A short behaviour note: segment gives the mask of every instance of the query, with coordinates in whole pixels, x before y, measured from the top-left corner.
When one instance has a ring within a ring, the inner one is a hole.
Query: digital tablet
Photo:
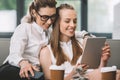
[[[100,64],[101,57],[102,51],[102,47],[103,47],[106,40],[106,38],[104,37],[97,37],[93,38],[88,38],[86,42],[85,47],[83,51],[82,60],[81,58],[81,63],[85,63],[85,64],[89,65],[89,68],[98,68],[98,67]]]

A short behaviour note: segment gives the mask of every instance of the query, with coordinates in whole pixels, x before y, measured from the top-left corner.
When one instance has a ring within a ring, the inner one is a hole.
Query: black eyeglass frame
[[[56,14],[54,14],[50,16],[46,15],[42,15],[36,11],[39,16],[40,16],[41,20],[41,21],[45,21],[45,22],[49,20],[50,18],[52,22],[53,21],[54,21],[56,17]]]

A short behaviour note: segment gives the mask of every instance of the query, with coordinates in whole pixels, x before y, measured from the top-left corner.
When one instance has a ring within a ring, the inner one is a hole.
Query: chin
[[[50,26],[44,26],[43,28],[44,30],[48,30]]]
[[[44,30],[48,30],[48,28],[44,28]]]
[[[73,34],[68,35],[71,37],[72,37],[75,35]]]
[[[71,32],[70,35],[73,36],[75,35],[75,32]]]

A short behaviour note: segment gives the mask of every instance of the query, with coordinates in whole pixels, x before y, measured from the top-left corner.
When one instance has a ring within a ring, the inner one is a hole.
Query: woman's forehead
[[[50,15],[56,14],[56,8],[54,7],[50,8],[52,7],[44,7],[40,8],[38,12],[42,15],[49,15],[52,14]]]
[[[76,15],[77,15],[75,10],[69,9],[64,9],[60,10],[59,16],[60,15],[62,17],[76,17]]]

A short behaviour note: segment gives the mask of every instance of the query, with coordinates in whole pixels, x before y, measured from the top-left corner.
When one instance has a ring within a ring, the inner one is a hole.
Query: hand
[[[73,68],[72,72],[75,73],[73,75],[77,73],[77,71],[76,70],[81,68],[84,73],[88,68],[89,66],[85,64],[79,64],[79,63]]]
[[[110,47],[106,42],[105,45],[102,49],[101,61],[99,67],[99,68],[104,67],[107,65],[107,62],[110,57]]]
[[[19,74],[21,78],[25,78],[30,79],[29,75],[30,73],[33,77],[34,75],[34,70],[39,71],[39,69],[35,66],[34,66],[30,63],[28,63],[30,62],[26,60],[22,60],[19,65],[20,65],[20,70]]]
[[[86,70],[88,66],[85,64],[79,64],[75,65],[73,69],[64,79],[65,80],[73,80],[73,77],[77,75],[77,70],[75,70],[79,67],[82,67],[83,70]]]
[[[102,49],[102,53],[101,60],[104,61],[108,61],[108,60],[110,57],[110,48],[109,44],[105,43],[105,45]]]
[[[89,66],[86,64],[82,64],[78,63],[77,65],[77,69],[78,68],[82,67],[83,71],[86,71],[87,70]]]

